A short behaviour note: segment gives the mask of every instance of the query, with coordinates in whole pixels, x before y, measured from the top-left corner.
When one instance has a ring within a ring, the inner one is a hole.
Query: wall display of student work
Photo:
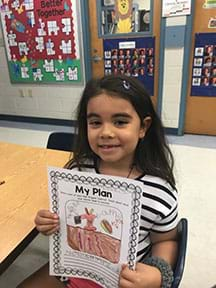
[[[191,96],[216,96],[216,33],[196,33],[195,36],[195,44],[193,60],[192,75],[192,79]]]
[[[107,39],[103,39],[104,51],[104,71],[105,75],[114,74],[124,74],[130,76],[137,77],[145,86],[148,90],[151,95],[154,95],[154,61],[155,41],[155,37],[141,37],[143,38]]]
[[[39,0],[26,0],[22,1],[14,0],[0,0],[0,11],[9,70],[10,78],[12,83],[57,83],[55,82],[73,83],[82,82],[81,72],[80,45],[78,37],[78,20],[77,16],[78,10],[78,2],[70,0],[49,0],[45,1]]]

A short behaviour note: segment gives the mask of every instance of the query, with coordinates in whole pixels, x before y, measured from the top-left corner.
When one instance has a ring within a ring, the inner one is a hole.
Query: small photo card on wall
[[[31,0],[20,1],[8,0],[0,0],[0,13],[7,57],[11,83],[62,83],[78,83],[82,81],[81,72],[80,47],[78,36],[78,0],[53,1]]]
[[[196,33],[195,36],[195,46],[193,60],[192,75],[191,96],[203,96],[216,97],[216,33]]]

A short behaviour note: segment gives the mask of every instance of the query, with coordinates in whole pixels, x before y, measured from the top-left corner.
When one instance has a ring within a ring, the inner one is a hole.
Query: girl
[[[177,250],[176,233],[177,219],[177,195],[173,173],[173,157],[166,143],[162,124],[155,112],[149,95],[139,81],[134,78],[123,75],[114,76],[110,75],[96,80],[90,80],[85,87],[78,109],[77,119],[78,123],[78,130],[77,145],[73,159],[66,164],[66,168],[131,178],[144,183],[142,198],[142,210],[136,268],[133,272],[123,263],[119,279],[119,288],[148,288],[171,287],[173,277],[171,268],[175,265]],[[49,276],[47,265],[21,283],[19,288],[34,288],[86,287],[101,287],[91,281],[72,277],[63,283],[57,277]],[[35,220],[37,229],[45,235],[49,235],[55,232],[59,226],[59,220],[57,215],[46,210],[40,210],[37,214]]]

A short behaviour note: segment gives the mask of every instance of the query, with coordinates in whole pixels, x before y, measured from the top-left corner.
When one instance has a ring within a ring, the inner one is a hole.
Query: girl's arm
[[[130,270],[126,265],[123,265],[122,270],[120,275],[119,288],[161,288],[162,279],[161,274],[158,268],[145,264],[141,263],[137,263],[135,271]],[[173,267],[174,267],[176,261],[177,255],[178,246],[177,241],[177,228],[176,228],[168,232],[162,233],[151,233],[151,240],[153,244],[152,251],[152,255],[160,258],[164,260]]]
[[[152,256],[155,256],[161,258],[167,262],[173,268],[176,262],[178,249],[177,234],[177,228],[174,229],[168,232],[162,233],[158,233],[152,232],[150,236],[152,244]]]

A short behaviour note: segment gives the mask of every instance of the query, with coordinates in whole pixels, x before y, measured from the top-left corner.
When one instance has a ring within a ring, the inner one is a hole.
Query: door
[[[98,31],[97,8],[97,2],[99,1],[93,0],[89,0],[89,12],[90,34],[90,39],[92,66],[92,77],[99,77],[104,75],[104,70],[103,49],[103,39],[98,37]],[[161,0],[154,0],[153,3],[153,36],[155,36],[155,50],[154,81],[154,95],[152,96],[152,100],[155,106],[157,105],[158,85],[157,86],[158,80],[159,68],[159,52],[160,34],[160,30],[161,8]],[[141,37],[141,35],[137,34],[138,37]],[[133,1],[136,2],[138,1]]]
[[[191,52],[191,56],[189,78],[189,82],[187,95],[186,108],[185,127],[184,131],[185,133],[213,135],[216,135],[216,93],[214,92],[215,97],[207,97],[206,95],[198,96],[191,96],[192,72],[194,76],[194,59],[195,37],[196,33],[216,32],[216,28],[208,28],[210,18],[215,19],[216,8],[211,8],[211,4],[207,3],[211,1],[197,0],[194,6],[195,12],[194,16],[193,31],[193,40]],[[202,78],[204,81],[203,73],[204,73],[202,68]],[[216,51],[216,42],[213,47]],[[212,71],[212,65],[209,70]],[[202,82],[199,84],[204,85]],[[209,79],[213,79],[210,76]],[[216,87],[212,88],[216,90]],[[205,60],[205,57],[202,58]]]

